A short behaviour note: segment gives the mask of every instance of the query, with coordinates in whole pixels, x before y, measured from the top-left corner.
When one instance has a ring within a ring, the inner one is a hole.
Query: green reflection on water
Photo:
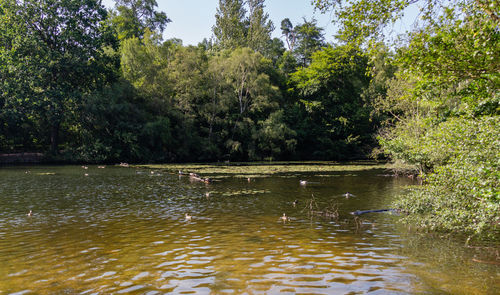
[[[386,213],[366,215],[359,224],[353,221],[350,211],[385,208],[410,180],[382,176],[385,172],[370,166],[365,169],[323,165],[295,166],[290,171],[280,166],[274,175],[247,169],[248,174],[262,176],[249,181],[234,175],[243,175],[239,169],[211,184],[191,181],[189,177],[172,174],[168,169],[96,167],[59,166],[13,167],[0,169],[0,295],[24,291],[39,294],[72,293],[184,293],[276,293],[280,292],[334,294],[378,292],[384,293],[408,293],[497,294],[499,289],[499,266],[473,262],[474,257],[483,260],[495,258],[450,241],[409,233],[395,224],[398,217]],[[320,207],[332,203],[339,204],[339,220],[311,217],[303,209],[313,195]],[[279,217],[284,213],[292,219],[284,224]],[[303,178],[311,183],[303,187],[298,183]],[[187,222],[183,215],[188,211],[193,219]],[[182,170],[190,171],[193,166],[180,166]],[[346,192],[352,193],[356,197],[344,198]],[[31,217],[25,215],[31,208],[35,214]],[[210,177],[218,175],[212,170]]]

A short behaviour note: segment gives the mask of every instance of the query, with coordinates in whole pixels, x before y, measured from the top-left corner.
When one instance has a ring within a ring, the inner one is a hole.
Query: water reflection
[[[383,294],[445,293],[462,294],[496,294],[499,289],[499,266],[478,264],[471,260],[477,252],[440,239],[419,238],[394,225],[397,216],[385,213],[366,215],[360,223],[354,223],[350,211],[388,207],[393,195],[402,189],[408,180],[377,176],[381,171],[364,171],[336,173],[332,175],[284,175],[248,180],[228,177],[209,185],[162,171],[154,172],[129,168],[109,167],[105,169],[66,167],[30,167],[30,174],[21,167],[0,169],[0,293],[73,294],[143,294],[184,293],[213,294],[236,293],[267,294],[281,293],[354,294],[373,292]],[[333,201],[339,205],[339,220],[309,217],[304,208],[313,195],[320,207]],[[284,212],[292,219],[284,224],[280,218]],[[299,179],[307,179],[311,183],[301,187]],[[354,194],[353,199],[342,196],[347,192]],[[34,213],[32,217],[25,215],[30,208]],[[185,213],[192,214],[191,220],[186,220]],[[298,199],[297,207],[291,203]]]

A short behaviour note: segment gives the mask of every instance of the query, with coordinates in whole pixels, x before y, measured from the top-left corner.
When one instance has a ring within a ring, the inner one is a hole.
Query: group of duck
[[[210,183],[213,181],[209,178],[203,178],[198,175],[198,174],[190,172],[191,173],[184,172],[180,170],[178,172],[180,176],[184,175],[189,176],[191,180],[192,179],[198,181],[206,183]],[[286,216],[286,213],[283,213],[279,220],[283,221],[283,223],[289,222],[290,221],[290,217]],[[302,186],[306,186],[308,184],[316,183],[304,180],[299,180],[299,184]],[[355,195],[349,192],[347,192],[341,195],[345,197],[346,198],[356,197],[355,196]],[[185,220],[187,221],[191,221],[192,219],[192,215],[188,213],[185,213]],[[299,201],[297,199],[292,202],[293,207],[297,206]],[[207,191],[206,195],[207,199],[210,195]],[[251,178],[247,178],[248,182],[251,182]]]
[[[212,179],[208,178],[204,178],[195,173],[191,172],[189,173],[179,170],[178,173],[182,176],[186,175],[190,177],[190,179],[206,183],[211,183]],[[303,180],[299,180],[299,184],[303,187],[314,182]],[[284,222],[289,222],[290,218],[284,213],[279,219]],[[191,221],[193,216],[188,213],[185,213],[185,221]],[[352,194],[347,192],[341,196],[348,198],[356,196]],[[120,163],[120,167],[129,167],[129,163]],[[32,217],[34,212],[30,209],[26,216]],[[297,199],[292,202],[293,207],[297,206],[299,201]],[[87,171],[88,166],[80,166]],[[105,168],[105,166],[97,166],[101,169]],[[84,176],[89,176],[86,172]],[[250,178],[246,179],[250,182],[251,180]],[[209,197],[209,193],[207,193],[206,196]]]

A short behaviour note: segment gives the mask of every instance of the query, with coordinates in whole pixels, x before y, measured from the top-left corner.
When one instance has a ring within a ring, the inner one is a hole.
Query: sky
[[[196,45],[205,38],[209,39],[212,35],[212,27],[215,23],[215,15],[219,0],[157,0],[158,5],[157,10],[165,12],[172,22],[168,24],[164,32],[164,39],[177,38],[181,39],[184,45]],[[322,14],[318,11],[315,11],[310,0],[265,0],[265,10],[268,14],[275,27],[272,37],[281,37],[280,23],[285,18],[289,18],[294,26],[303,23],[303,17],[310,21],[314,17],[317,21],[317,26],[324,28],[325,41],[333,41],[333,36],[335,32],[335,28],[331,21],[331,14]],[[110,9],[114,7],[114,0],[103,0],[103,4]]]

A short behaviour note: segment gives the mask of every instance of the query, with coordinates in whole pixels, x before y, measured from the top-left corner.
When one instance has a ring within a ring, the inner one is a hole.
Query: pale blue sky
[[[212,27],[215,23],[215,15],[219,0],[157,0],[158,6],[158,10],[165,12],[172,22],[168,24],[164,32],[164,39],[177,38],[182,40],[184,45],[196,45],[205,38],[209,39],[212,35]],[[331,42],[335,33],[335,27],[331,22],[333,17],[330,13],[324,14],[314,10],[310,0],[265,0],[265,10],[274,24],[275,30],[271,36],[281,38],[281,32],[280,27],[281,21],[285,18],[289,18],[294,26],[303,22],[303,17],[310,21],[313,16],[317,21],[318,26],[324,29],[324,35],[327,42]],[[399,23],[393,28],[397,31],[405,31],[410,25]],[[109,8],[114,7],[115,0],[103,0],[103,4]],[[414,21],[416,13],[412,13],[412,18]]]
[[[219,0],[157,0],[158,6],[158,10],[165,12],[172,22],[168,24],[164,32],[164,39],[175,38],[173,37],[182,39],[184,45],[196,45],[205,38],[209,39],[212,35],[212,27],[215,23],[215,15]],[[327,41],[333,41],[332,36],[335,30],[329,14],[325,15],[317,11],[315,12],[309,0],[265,0],[265,10],[274,24],[275,30],[272,37],[281,37],[280,23],[282,19],[289,18],[293,25],[301,23],[304,16],[309,20],[314,16],[317,20],[317,25],[325,29],[325,37]],[[103,0],[103,4],[109,8],[114,7],[114,0]]]

